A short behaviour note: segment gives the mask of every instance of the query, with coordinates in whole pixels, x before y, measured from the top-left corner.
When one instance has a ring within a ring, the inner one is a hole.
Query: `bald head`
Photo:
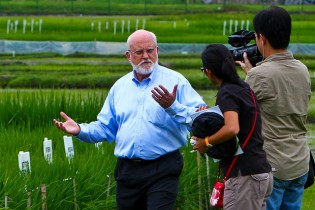
[[[127,40],[127,45],[128,49],[132,49],[133,47],[139,43],[150,43],[150,41],[153,45],[157,46],[157,39],[154,33],[151,32],[146,30],[141,29],[136,31],[129,36]]]
[[[157,40],[155,34],[149,31],[141,29],[136,31],[129,36],[127,40],[127,46],[128,48],[126,52],[126,57],[133,67],[133,70],[136,72],[138,81],[141,81],[149,76],[153,70],[154,66],[157,62],[158,58],[158,51]]]

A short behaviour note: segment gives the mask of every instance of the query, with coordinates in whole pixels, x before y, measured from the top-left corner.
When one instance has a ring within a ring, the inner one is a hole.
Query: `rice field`
[[[35,15],[0,16],[0,27],[1,39],[6,40],[33,41],[69,41],[73,42],[84,41],[125,42],[132,31],[139,29],[144,29],[152,31],[157,35],[159,43],[227,43],[228,36],[241,29],[245,29],[253,31],[252,20],[256,12],[215,12],[203,11],[203,12],[176,14],[170,12],[166,15],[124,15],[120,16],[102,15],[97,16],[93,15],[61,16]],[[314,38],[315,16],[313,13],[292,13],[292,26],[291,43],[314,43]],[[263,8],[259,7],[259,10]]]
[[[88,122],[94,120],[102,106],[108,90],[95,89],[81,90],[70,90],[56,89],[42,90],[38,89],[34,90],[23,90],[7,89],[0,92],[0,172],[0,209],[4,209],[5,205],[9,209],[39,209],[45,206],[49,209],[116,209],[115,194],[115,184],[113,175],[116,159],[113,154],[114,144],[103,143],[95,145],[81,142],[73,138],[74,157],[67,158],[63,140],[65,134],[54,127],[53,118],[59,118],[59,112],[64,111],[78,122]],[[202,209],[207,209],[209,192],[216,174],[216,165],[209,159],[210,171],[207,171],[207,160],[201,157],[196,153],[191,151],[191,146],[187,145],[181,149],[185,163],[184,170],[181,178],[179,194],[175,209],[187,210]],[[20,172],[18,158],[19,151],[30,152],[30,171]],[[315,205],[312,195],[315,190],[315,186],[305,191],[302,209],[306,210]],[[44,158],[43,143],[45,138],[52,140],[52,162],[50,163]],[[210,106],[214,104],[216,91],[198,90]],[[309,124],[310,134],[315,132],[315,124]],[[310,139],[310,144],[315,144],[314,139]],[[210,172],[210,179],[206,176]]]
[[[53,123],[53,118],[59,118],[59,112],[63,111],[78,122],[88,122],[93,121],[101,108],[112,83],[124,73],[129,65],[122,55],[96,58],[88,55],[71,56],[65,57],[40,54],[36,55],[1,55],[0,85],[4,88],[0,92],[0,209],[74,209],[97,210],[101,209],[112,210],[116,209],[115,186],[113,175],[116,159],[113,153],[115,144],[87,144],[73,138],[73,156],[67,157],[69,150],[65,150],[64,139],[66,134],[56,129]],[[234,21],[251,20],[256,12],[267,5],[241,5],[228,5],[229,8],[237,11],[251,8],[251,12],[222,12],[220,5],[154,5],[136,4],[127,0],[119,0],[125,4],[112,1],[101,2],[97,1],[61,1],[57,4],[52,1],[17,1],[2,1],[0,11],[10,14],[27,14],[14,16],[3,14],[0,18],[0,31],[3,40],[46,41],[100,41],[125,42],[131,31],[142,27],[155,32],[160,43],[226,43],[229,32],[222,36],[223,21]],[[193,210],[208,209],[209,194],[216,175],[216,164],[211,160],[200,157],[188,144],[181,149],[185,164],[181,178],[178,198],[174,210]],[[167,55],[161,56],[163,64],[171,68],[176,69],[187,77],[193,85],[208,89],[198,91],[209,105],[214,105],[216,90],[209,90],[208,80],[202,77],[198,68],[200,64],[200,55]],[[305,6],[303,14],[299,5],[287,8],[292,12],[292,43],[314,43],[314,6]],[[312,209],[315,205],[314,195],[315,187],[305,190],[302,210]],[[30,156],[29,168],[21,172],[18,157],[20,151],[29,152]],[[52,142],[52,162],[47,161],[44,155],[44,142],[46,138]],[[315,145],[315,124],[309,124],[309,145]],[[312,57],[303,60],[313,74],[315,65]],[[310,104],[309,115],[315,119],[314,95]],[[66,16],[48,16],[45,14],[56,14],[62,13]],[[75,89],[78,88],[98,88],[103,89]],[[125,14],[122,16],[116,16],[112,14]],[[180,14],[172,15],[175,10]],[[155,15],[145,15],[150,13]]]

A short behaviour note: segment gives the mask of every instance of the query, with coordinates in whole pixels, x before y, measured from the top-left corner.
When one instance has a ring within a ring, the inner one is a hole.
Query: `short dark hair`
[[[263,34],[269,42],[271,46],[275,49],[285,49],[289,46],[291,31],[291,18],[289,13],[284,9],[280,7],[274,5],[266,9],[261,11],[254,17],[253,21],[254,29],[257,35]]]

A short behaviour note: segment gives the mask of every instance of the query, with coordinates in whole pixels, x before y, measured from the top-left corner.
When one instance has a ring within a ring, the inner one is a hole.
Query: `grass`
[[[75,204],[81,209],[115,209],[115,183],[113,179],[113,172],[116,159],[113,154],[114,144],[103,143],[98,149],[94,145],[81,142],[73,139],[75,156],[70,163],[66,157],[62,139],[65,134],[54,127],[52,119],[59,118],[59,111],[65,111],[78,122],[87,122],[95,120],[97,114],[100,110],[108,90],[95,89],[85,90],[20,90],[8,89],[0,92],[0,138],[0,172],[0,197],[9,196],[9,208],[14,209],[25,209],[27,201],[27,192],[31,193],[31,209],[39,209],[42,205],[40,186],[45,183],[47,190],[47,201],[48,209],[74,209]],[[181,177],[179,194],[175,209],[188,210],[199,209],[199,192],[202,196],[202,207],[206,207],[209,190],[208,185],[212,185],[216,174],[216,165],[210,159],[210,184],[207,177],[206,160],[201,158],[199,171],[197,166],[198,158],[197,153],[191,153],[192,147],[188,145],[181,149],[185,163],[184,170]],[[17,157],[18,151],[30,151],[31,157],[31,173],[27,176],[19,172]],[[45,136],[53,141],[53,163],[49,164],[44,160],[42,147]],[[315,205],[313,194],[315,189],[314,186],[305,191],[302,209],[307,209]],[[198,90],[208,105],[214,105],[216,90]],[[315,125],[310,123],[308,127],[311,133],[315,132]],[[4,207],[4,199],[0,199],[0,209]],[[199,173],[202,184],[198,186],[198,177]],[[74,193],[74,180],[76,185],[76,197]],[[315,96],[310,103],[314,103]]]
[[[250,12],[238,13],[215,13],[202,12],[194,14],[178,14],[170,13],[166,15],[152,15],[106,16],[34,16],[30,15],[24,16],[0,16],[0,31],[3,40],[40,41],[97,41],[120,42],[125,42],[130,33],[137,29],[144,28],[152,31],[157,35],[159,43],[227,43],[227,36],[236,31],[234,26],[238,23],[237,30],[241,30],[241,22],[245,20],[243,28],[247,28],[247,21],[249,21],[248,29],[253,31],[252,20],[255,14]],[[313,43],[313,38],[315,34],[314,30],[311,29],[315,27],[315,14],[298,14],[292,13],[292,32],[291,43]],[[223,35],[223,26],[225,20],[227,22],[225,35]],[[10,24],[8,28],[8,20],[10,20]]]
[[[0,84],[2,88],[89,88],[110,88],[118,78],[130,71],[130,65],[124,55],[116,55],[100,56],[79,54],[66,56],[62,56],[53,54],[45,54],[41,55],[17,55],[14,57],[7,55],[1,56],[0,65]],[[200,72],[201,60],[199,54],[176,54],[159,54],[159,60],[160,64],[172,69],[181,73],[190,81],[194,88],[199,89],[205,89],[214,88],[204,76]],[[309,69],[311,77],[314,77],[315,67],[314,55],[295,55],[295,57],[305,63]],[[238,72],[243,79],[245,76],[242,70],[238,68]],[[311,88],[315,89],[315,82]]]
[[[64,134],[54,127],[52,119],[59,117],[59,112],[64,111],[79,122],[89,122],[94,120],[102,105],[107,93],[108,89],[83,89],[78,90],[74,88],[108,88],[122,75],[131,70],[123,55],[98,56],[92,55],[76,55],[64,56],[48,54],[37,54],[35,55],[18,55],[14,57],[7,55],[1,55],[0,85],[6,89],[0,90],[0,149],[0,197],[9,196],[9,209],[26,209],[28,191],[31,195],[31,209],[40,209],[42,204],[40,188],[41,184],[46,184],[48,209],[74,209],[75,204],[80,209],[115,209],[115,184],[113,178],[115,159],[113,154],[114,144],[102,144],[98,150],[94,145],[74,140],[75,156],[70,164],[65,155],[62,139]],[[146,28],[156,33],[160,43],[226,43],[226,36],[222,36],[222,20],[251,20],[254,14],[267,5],[239,5],[229,4],[224,8],[219,5],[205,5],[201,4],[191,5],[156,5],[151,2],[146,6],[129,1],[112,1],[109,7],[104,2],[90,1],[67,1],[52,2],[47,0],[39,1],[0,1],[0,11],[4,16],[0,17],[0,32],[5,40],[33,40],[86,41],[115,41],[124,42],[129,34],[126,26],[125,33],[113,34],[113,24],[116,20],[121,31],[121,22],[130,20],[130,31],[135,30],[137,18],[141,23],[146,20]],[[175,209],[188,210],[199,209],[199,192],[202,196],[202,208],[206,208],[209,191],[205,159],[201,159],[200,169],[196,166],[198,159],[196,153],[191,153],[191,147],[188,145],[180,150],[184,156],[185,166],[181,178],[179,194]],[[199,69],[201,63],[199,55],[160,55],[162,64],[178,71],[188,78],[209,105],[213,105],[216,93],[209,84],[208,80],[201,75]],[[314,31],[314,6],[296,6],[285,7],[292,13],[293,24],[292,41],[299,43],[313,43]],[[18,151],[31,151],[31,173],[27,176],[19,172],[17,161]],[[44,160],[42,145],[45,136],[53,140],[53,163],[49,164]],[[313,197],[315,186],[305,191],[302,210],[311,209],[315,204]],[[301,57],[312,75],[315,69],[314,55]],[[7,19],[20,21],[16,32],[11,30],[7,35]],[[91,22],[97,24],[101,22],[103,27],[101,32],[91,29]],[[312,97],[309,115],[315,119],[314,98]],[[212,185],[216,174],[215,165],[210,161]],[[22,33],[22,23],[25,18],[27,22],[26,33]],[[43,20],[43,28],[39,34],[39,19]],[[47,16],[45,15],[62,13],[70,16]],[[4,199],[0,199],[0,209],[4,209]],[[34,18],[35,23],[33,32],[31,32],[31,23]],[[315,132],[314,124],[309,124],[310,131]],[[199,173],[203,185],[197,185]],[[113,14],[128,14],[128,16],[110,16]],[[109,22],[109,29],[105,30],[105,23]],[[76,14],[84,14],[79,17],[71,16]],[[216,11],[213,15],[208,12]],[[76,191],[74,196],[74,182]],[[176,29],[173,28],[176,20]],[[66,87],[74,89],[61,89]],[[151,13],[155,15],[143,15]],[[10,14],[21,14],[16,16]]]
[[[57,5],[56,2],[52,0],[37,1],[17,0],[12,0],[8,1],[0,1],[0,12],[7,15],[28,15],[33,14],[40,15],[44,14],[59,15],[106,15],[142,15],[146,14],[157,15],[163,15],[172,13],[175,14],[191,13],[212,12],[216,12],[220,13],[225,12],[240,12],[249,11],[254,13],[269,5],[264,2],[261,4],[249,4],[235,3],[235,1],[225,1],[221,4],[203,4],[202,0],[197,0],[193,2],[176,0],[164,1],[140,0],[127,1],[125,0],[104,0],[106,1],[94,0],[87,1],[79,0],[74,1],[60,0]],[[297,13],[307,13],[314,12],[314,5],[300,5],[281,5],[287,8],[290,12]]]
[[[313,209],[313,208],[315,204],[315,202],[313,198],[315,193],[315,185],[312,186],[304,191],[304,194],[302,204],[302,210],[308,210]]]

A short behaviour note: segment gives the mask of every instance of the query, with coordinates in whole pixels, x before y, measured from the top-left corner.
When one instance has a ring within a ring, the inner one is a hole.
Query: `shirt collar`
[[[158,66],[158,62],[156,62],[153,67],[153,70],[149,77],[142,81],[142,82],[146,82],[150,83],[155,77],[159,64]],[[136,76],[136,73],[133,69],[133,76],[132,80],[136,83],[140,83],[139,82]]]
[[[259,62],[255,65],[258,66],[266,62],[275,61],[284,60],[288,60],[293,59],[293,55],[291,51],[284,51],[286,52],[276,53],[271,55],[264,60],[260,62]]]

